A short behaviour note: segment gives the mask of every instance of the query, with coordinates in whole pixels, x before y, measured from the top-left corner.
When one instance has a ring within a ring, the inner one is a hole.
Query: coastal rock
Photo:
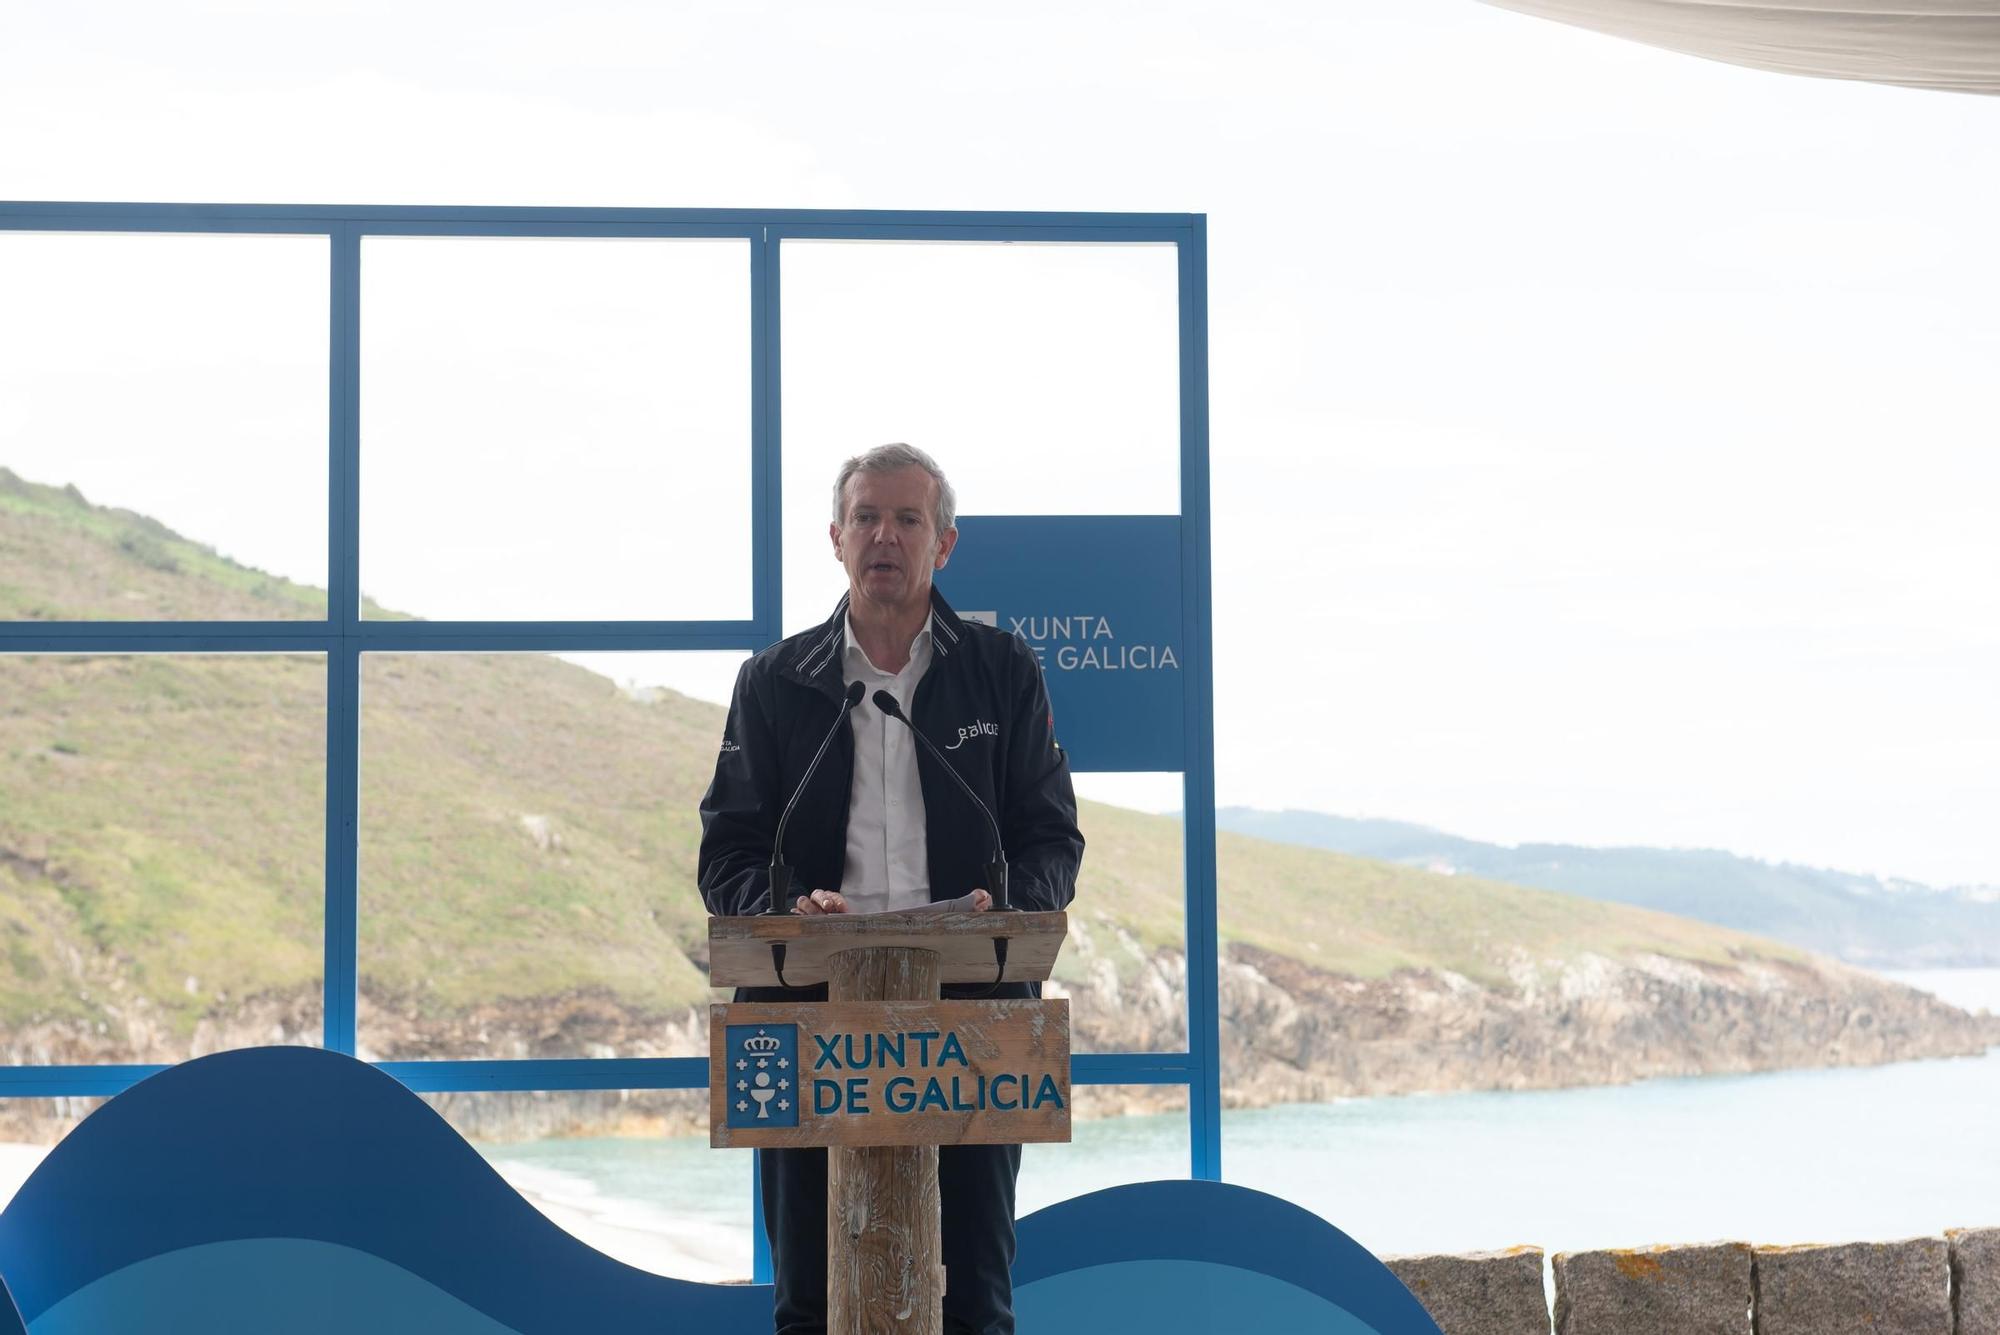
[[[1945,1235],[1950,1248],[1950,1266],[1952,1295],[1955,1312],[1955,1335],[2000,1335],[2000,1228],[1948,1230]]]
[[[1385,1258],[1385,1264],[1415,1296],[1445,1335],[1549,1335],[1550,1323],[1543,1281],[1543,1252],[1539,1247],[1521,1246],[1499,1251],[1452,1255],[1426,1255]]]
[[[1928,994],[1822,959],[1697,962],[1648,954],[1623,962],[1589,955],[1552,965],[1518,957],[1504,982],[1478,982],[1451,972],[1406,970],[1366,979],[1323,971],[1243,943],[1229,943],[1218,963],[1224,1102],[1232,1108],[1421,1092],[1571,1087],[1660,1077],[1867,1064],[1979,1053],[2000,1042],[2000,1018],[1967,1014]],[[363,988],[358,1025],[364,1060],[701,1056],[707,1049],[706,1009],[642,1012],[599,988],[497,1001],[441,1013]],[[320,1042],[320,991],[218,998],[191,1031],[177,1030],[158,1007],[107,977],[89,979],[95,996],[116,998],[106,1020],[52,1019],[21,1023],[0,1037],[0,1064],[78,1064],[177,1061],[238,1046]],[[1184,1050],[1187,964],[1178,949],[1148,949],[1112,924],[1076,920],[1063,983],[1050,982],[1046,994],[1071,998],[1076,1052]],[[684,1091],[633,1091],[615,1098],[584,1092],[532,1098],[482,1094],[449,1101],[447,1115],[469,1135],[502,1141],[552,1133],[692,1133],[706,1126],[701,1096]],[[1172,1085],[1082,1086],[1077,1115],[1092,1117],[1185,1108],[1186,1090]],[[74,1122],[74,1104],[0,1100],[0,1137],[47,1143]]]
[[[1945,1239],[1934,1237],[1884,1243],[1755,1248],[1753,1265],[1757,1332],[1766,1335],[1952,1335],[1948,1251]]]
[[[1627,964],[1592,955],[1550,967],[1522,960],[1511,987],[1484,986],[1452,973],[1407,970],[1368,980],[1327,973],[1237,942],[1226,949],[1221,982],[1225,1099],[1233,1106],[1444,1090],[1545,1088],[1626,1082],[1657,1077],[1880,1063],[1924,1057],[1977,1054],[2000,1042],[2000,1019],[1968,1014],[1926,994],[1829,961],[1754,959],[1720,964],[1641,955]],[[1088,1026],[1090,1010],[1078,997],[1078,1028]]]
[[[1743,1242],[1562,1253],[1553,1257],[1555,1335],[1749,1335],[1752,1292],[1752,1248]]]

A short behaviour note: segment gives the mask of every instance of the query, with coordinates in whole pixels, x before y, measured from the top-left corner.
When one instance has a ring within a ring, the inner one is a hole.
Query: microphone
[[[859,704],[865,692],[864,683],[855,680],[848,688],[836,720],[825,736],[785,807],[777,827],[769,870],[771,902],[766,911],[769,915],[789,912],[788,900],[793,869],[784,862],[782,851],[786,827],[797,803],[819,767],[834,737],[846,721],[848,713]]]
[[[1007,885],[1008,870],[999,826],[994,814],[938,747],[909,720],[894,697],[885,690],[877,690],[872,697],[877,708],[884,714],[903,723],[986,818],[992,837],[992,858],[986,865],[989,892],[992,896],[994,909],[1005,910],[1010,908]]]

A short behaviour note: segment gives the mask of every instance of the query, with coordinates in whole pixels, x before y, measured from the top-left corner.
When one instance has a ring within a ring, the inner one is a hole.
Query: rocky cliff
[[[1967,1013],[1925,992],[1831,961],[1751,957],[1723,963],[1642,954],[1623,961],[1592,954],[1552,963],[1518,955],[1506,983],[1480,983],[1450,971],[1404,969],[1370,980],[1316,969],[1240,941],[1226,946],[1219,981],[1224,1102],[1232,1107],[1409,1093],[1616,1084],[1651,1078],[1869,1064],[1981,1053],[2000,1044],[2000,1016]],[[1072,948],[1091,962],[1086,978],[1055,989],[1073,997],[1078,1052],[1178,1048],[1183,1041],[1184,960],[1177,951],[1154,951],[1136,977],[1121,978],[1110,957],[1127,946],[1087,930],[1073,931]],[[1179,1093],[1133,1087],[1101,1102],[1133,1111],[1177,1100]]]
[[[1621,1083],[1648,1078],[1876,1063],[1979,1053],[2000,1044],[2000,1017],[1968,1014],[1924,993],[1830,961],[1753,958],[1726,964],[1643,955],[1627,962],[1589,955],[1551,966],[1522,956],[1506,984],[1484,984],[1447,971],[1407,969],[1371,980],[1320,970],[1239,942],[1228,947],[1219,976],[1224,1099],[1231,1108],[1376,1095]],[[582,991],[529,1004],[483,1006],[440,1018],[364,996],[359,1017],[365,1056],[372,1059],[693,1056],[706,1051],[706,1015],[699,1007],[644,1015],[601,993]],[[1071,997],[1078,1052],[1170,1050],[1184,1046],[1185,961],[1175,949],[1141,952],[1129,938],[1081,924],[1072,930],[1070,982],[1050,984],[1050,994]],[[705,1096],[692,1090],[444,1094],[431,1099],[464,1134],[487,1141],[556,1135],[693,1133],[705,1127]],[[229,1021],[206,1020],[184,1047],[139,1015],[131,1033],[151,1035],[151,1060],[170,1061],[252,1043],[317,1041],[318,997],[252,998]],[[18,1030],[0,1050],[0,1063],[75,1063],[125,1059],[129,1039],[68,1022]],[[0,1139],[49,1140],[91,1105],[85,1100],[0,1101]],[[1180,1104],[1179,1089],[1135,1086],[1093,1090],[1078,1105],[1084,1115],[1153,1111]]]

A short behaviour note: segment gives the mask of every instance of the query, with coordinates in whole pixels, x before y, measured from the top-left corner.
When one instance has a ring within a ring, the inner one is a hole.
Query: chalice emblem
[[[744,1041],[743,1050],[755,1059],[757,1070],[752,1080],[753,1088],[748,1092],[758,1107],[757,1120],[768,1120],[770,1116],[770,1104],[780,1091],[773,1084],[773,1076],[768,1068],[772,1057],[781,1047],[780,1039],[768,1035],[760,1029],[757,1035]]]

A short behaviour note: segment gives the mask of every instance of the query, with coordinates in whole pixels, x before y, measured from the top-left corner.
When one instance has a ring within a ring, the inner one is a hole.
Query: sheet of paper
[[[930,902],[908,911],[919,912],[932,912],[951,911],[966,912],[983,911],[976,909],[972,892],[968,892],[966,895],[952,899]]]

